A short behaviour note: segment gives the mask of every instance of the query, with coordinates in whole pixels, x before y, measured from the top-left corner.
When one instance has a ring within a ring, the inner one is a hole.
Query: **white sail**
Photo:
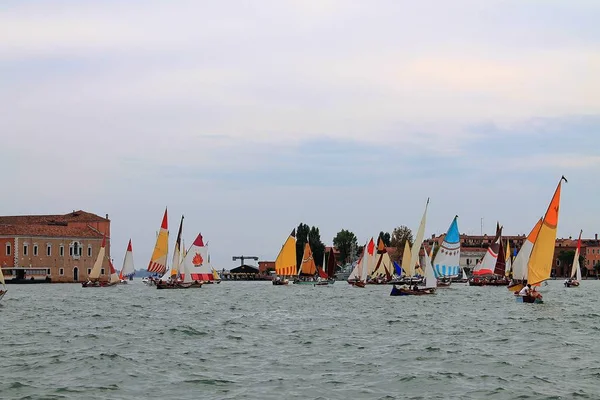
[[[425,276],[425,287],[428,288],[433,288],[437,287],[437,280],[435,276],[434,270],[428,253],[425,250],[425,272],[424,270]]]
[[[465,271],[463,267],[462,270],[462,278],[463,280],[467,280],[467,276]]]
[[[103,263],[105,255],[106,236],[104,236],[103,241],[95,262],[91,271],[89,275],[89,279],[92,280],[98,280],[100,276]]]
[[[576,281],[581,281],[581,271],[579,259],[580,258],[581,240],[581,233],[580,233],[574,257],[571,274],[571,278],[575,277]]]
[[[130,238],[128,245],[125,255],[122,268],[121,270],[121,274],[123,278],[127,276],[133,275],[135,272],[133,257],[132,250],[131,240]]]
[[[0,269],[0,283],[1,283],[3,288],[5,289],[6,287],[5,283],[5,279],[1,268]]]
[[[182,263],[181,265],[182,271],[184,276],[183,283],[192,283],[193,279],[192,274],[192,272],[188,264],[189,263]]]
[[[408,266],[408,271],[405,272],[410,278],[415,274],[415,267],[419,260],[418,261],[421,246],[423,242],[424,234],[425,230],[427,209],[429,202],[428,198],[426,205],[425,210],[422,217],[411,251],[411,255],[410,262]]]
[[[120,280],[119,276],[116,271],[111,260],[109,259],[110,280],[111,285],[112,284],[115,284],[120,282]]]
[[[512,276],[514,280],[526,280],[528,277],[528,264],[534,245],[536,239],[542,224],[542,219],[540,219],[534,227],[521,247],[517,254],[517,255],[512,264]]]

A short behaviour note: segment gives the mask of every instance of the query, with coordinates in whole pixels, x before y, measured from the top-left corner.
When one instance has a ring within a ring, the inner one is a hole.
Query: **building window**
[[[105,274],[105,270],[103,267],[101,270],[101,275],[104,275]]]
[[[560,261],[558,258],[556,261],[556,266],[560,266]]]
[[[90,257],[92,256],[92,246],[90,245],[88,245],[87,252],[87,256]]]
[[[70,256],[75,257],[81,256],[82,254],[82,247],[80,243],[76,241],[70,245],[69,252]]]
[[[38,256],[38,246],[39,245],[35,244],[33,246],[33,256]]]
[[[27,256],[28,254],[28,245],[29,244],[25,243],[23,245],[23,256]]]
[[[91,268],[88,268],[87,270],[87,274],[90,275],[91,273]]]
[[[51,256],[51,244],[47,244],[47,256]]]
[[[47,275],[51,275],[51,271],[48,267],[47,271]]]
[[[64,246],[62,243],[59,247],[59,254],[62,258],[64,255]]]
[[[8,242],[6,244],[6,255],[9,256],[11,255],[11,244],[12,243]]]
[[[63,276],[64,274],[64,268],[60,268],[59,271],[59,275]]]

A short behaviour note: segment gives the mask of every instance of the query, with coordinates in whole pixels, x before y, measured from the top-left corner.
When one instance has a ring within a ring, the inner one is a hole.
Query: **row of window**
[[[49,269],[33,269],[29,270],[25,270],[25,274],[30,276],[33,275],[51,275],[51,270]],[[16,274],[16,270],[6,269],[8,270],[2,270],[5,274],[10,276]],[[64,274],[64,268],[59,268],[59,275],[63,276]],[[101,271],[101,275],[104,275],[106,269],[102,268]],[[88,276],[91,272],[91,268],[86,269]]]
[[[69,246],[69,255],[73,257],[74,256],[82,256],[82,247],[78,242],[75,242]],[[7,241],[5,251],[6,256],[10,256],[12,253],[12,247],[10,242]],[[24,242],[23,247],[22,256],[29,256],[29,244]],[[46,248],[46,256],[52,256],[52,245],[47,243]],[[33,248],[33,256],[38,256],[38,245],[34,243]],[[61,244],[59,247],[59,256],[64,257],[64,245]],[[87,252],[87,256],[90,257],[92,256],[92,246],[88,244]]]

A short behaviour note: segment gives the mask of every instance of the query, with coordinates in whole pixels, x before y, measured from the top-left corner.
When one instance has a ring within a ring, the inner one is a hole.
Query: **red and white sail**
[[[105,245],[106,247],[106,236],[104,234],[102,244],[92,269],[88,277],[90,280],[95,281],[99,279],[101,272],[102,266],[104,261],[106,250]]]
[[[119,275],[117,274],[116,270],[113,265],[112,261],[109,259],[110,279],[110,283],[112,284],[119,283],[120,281]]]
[[[191,273],[191,276],[194,281],[210,281],[214,280],[214,277],[208,253],[208,247],[204,245],[202,234],[198,234],[197,238],[190,247],[183,262],[183,269],[185,274]]]
[[[127,248],[124,259],[123,264],[119,277],[121,280],[125,279],[129,276],[133,276],[135,272],[134,264],[133,260],[132,247],[131,239],[130,238]]]

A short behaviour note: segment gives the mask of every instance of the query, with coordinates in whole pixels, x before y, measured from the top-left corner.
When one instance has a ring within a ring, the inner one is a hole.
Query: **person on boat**
[[[413,291],[418,291],[419,289],[416,283],[413,288]]]
[[[536,287],[532,287],[534,288],[530,291],[530,296],[537,299],[542,299],[542,297],[541,293],[537,292]]]
[[[522,288],[519,292],[518,295],[521,296],[529,296],[531,291],[531,286],[532,285],[528,284]]]

